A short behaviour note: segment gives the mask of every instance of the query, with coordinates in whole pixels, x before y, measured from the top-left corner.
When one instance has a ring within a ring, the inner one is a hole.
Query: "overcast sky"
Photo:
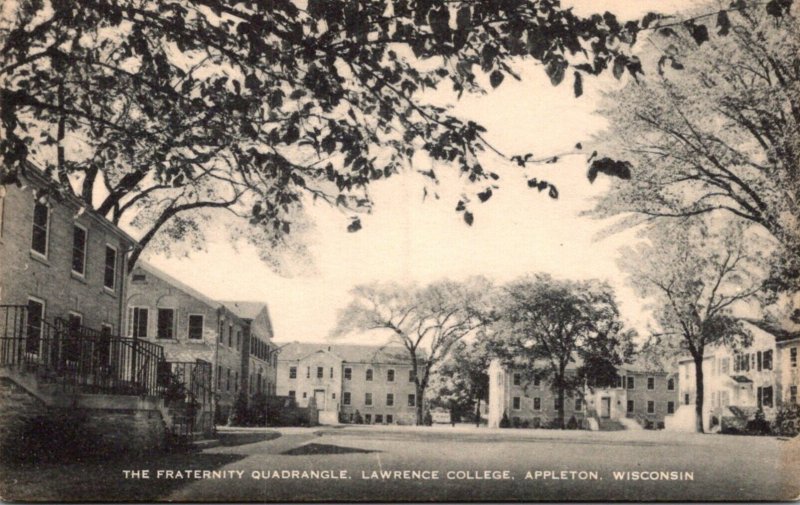
[[[634,239],[632,232],[597,241],[593,238],[606,224],[578,215],[592,206],[592,199],[617,181],[601,177],[591,185],[586,178],[585,156],[568,157],[556,165],[543,165],[533,173],[557,185],[561,194],[557,201],[526,187],[524,176],[511,164],[487,154],[485,164],[502,175],[500,190],[487,203],[475,206],[475,224],[468,228],[454,208],[462,189],[452,167],[431,165],[442,178],[441,200],[422,200],[422,178],[413,175],[394,177],[376,184],[371,191],[375,204],[373,214],[362,217],[363,229],[356,233],[346,233],[347,220],[341,213],[322,204],[307,209],[317,228],[308,236],[314,263],[305,273],[287,279],[276,274],[258,258],[256,249],[240,244],[235,251],[224,233],[210,235],[206,251],[183,257],[144,254],[150,262],[213,298],[263,301],[269,305],[277,341],[323,341],[335,323],[337,310],[349,302],[348,292],[355,284],[383,280],[428,282],[445,277],[456,279],[482,274],[501,282],[526,273],[547,272],[558,277],[578,279],[597,278],[608,280],[617,290],[623,315],[641,334],[647,331],[647,317],[641,303],[625,285],[623,274],[616,268],[617,248]],[[508,78],[500,87],[484,96],[465,96],[456,105],[456,114],[487,126],[489,140],[507,154],[533,153],[538,157],[570,150],[578,142],[585,142],[605,123],[593,113],[603,89],[618,85],[610,76],[584,80],[584,95],[575,100],[569,78],[560,87],[552,87],[541,67],[530,64],[519,67],[523,78],[520,83]],[[668,0],[577,0],[569,3],[581,14],[609,10],[622,18],[639,17],[652,9],[666,14],[698,3]],[[369,341],[369,336],[353,336],[350,341]]]

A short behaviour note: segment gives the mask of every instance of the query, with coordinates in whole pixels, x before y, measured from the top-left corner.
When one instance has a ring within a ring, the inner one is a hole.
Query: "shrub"
[[[537,429],[541,427],[541,420],[539,417],[535,417],[534,419],[533,417],[533,422],[532,424],[533,428],[537,428]]]
[[[571,430],[575,430],[579,427],[578,426],[577,420],[574,415],[569,418],[566,424],[566,429]]]
[[[521,425],[520,418],[518,417],[513,417],[512,420],[512,426],[515,428],[519,428]]]
[[[244,426],[248,425],[248,403],[246,394],[243,390],[240,391],[235,400],[231,414],[230,423],[235,426]]]
[[[800,405],[792,404],[781,406],[778,410],[773,425],[773,431],[777,434],[782,436],[793,437],[800,434]]]
[[[511,425],[506,412],[505,411],[500,421],[499,426],[501,428],[510,428]]]
[[[89,459],[102,455],[96,443],[97,437],[90,428],[84,415],[78,412],[59,412],[51,411],[46,414],[24,419],[20,425],[16,426],[12,433],[7,433],[0,448],[0,456],[7,461],[32,462],[80,461]]]
[[[354,424],[363,424],[363,418],[361,414],[358,410],[356,410],[355,415],[353,421]]]
[[[427,410],[424,416],[423,422],[425,426],[432,426],[433,422],[431,411]]]
[[[766,421],[765,416],[763,410],[759,408],[756,412],[753,419],[747,422],[746,429],[746,433],[753,435],[765,435],[770,433],[770,425],[768,421]]]
[[[247,410],[247,424],[254,426],[265,426],[267,421],[267,398],[265,394],[260,392],[254,394],[250,399],[249,406]]]
[[[530,424],[528,420],[524,420],[521,425],[521,427],[526,429],[530,427]]]

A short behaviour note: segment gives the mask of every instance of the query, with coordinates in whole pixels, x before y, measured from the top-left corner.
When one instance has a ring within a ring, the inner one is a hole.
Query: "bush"
[[[356,410],[355,415],[353,421],[354,424],[363,424],[363,418],[361,414],[358,410]]]
[[[520,428],[521,424],[520,419],[519,417],[513,417],[512,420],[512,426],[515,428]]]
[[[773,432],[781,436],[792,437],[797,436],[800,432],[800,405],[792,404],[781,406],[778,410],[773,425]]]
[[[247,424],[253,426],[266,426],[267,420],[267,396],[263,393],[255,393],[250,399],[249,406],[247,410]]]
[[[423,422],[425,426],[432,426],[433,422],[431,411],[427,410],[424,416]]]
[[[501,428],[510,428],[511,425],[506,412],[505,411],[500,421],[499,426]]]
[[[246,393],[242,389],[239,393],[236,398],[232,409],[230,421],[231,425],[238,426],[245,426],[249,425],[248,404]]]
[[[769,422],[765,418],[763,410],[759,408],[755,414],[753,419],[747,422],[746,429],[746,433],[753,435],[765,435],[770,434],[771,431]]]
[[[526,429],[530,427],[530,424],[528,420],[524,420],[521,425],[521,427]]]
[[[573,416],[571,416],[566,425],[566,429],[570,430],[574,430],[578,429],[578,423],[576,418],[573,414]]]
[[[94,458],[101,455],[96,443],[97,437],[89,427],[86,417],[78,412],[53,412],[25,419],[12,433],[6,433],[0,451],[0,456],[7,461],[40,463],[64,461],[77,462]]]

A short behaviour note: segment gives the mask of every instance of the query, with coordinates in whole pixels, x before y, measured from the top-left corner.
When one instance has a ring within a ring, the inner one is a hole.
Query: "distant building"
[[[273,336],[273,330],[267,305],[260,302],[234,301],[221,301],[223,305],[248,324],[248,338],[247,355],[243,362],[242,377],[248,377],[248,390],[250,395],[261,393],[271,396],[276,394],[277,369],[278,359],[277,346],[272,342]]]
[[[162,346],[168,361],[190,363],[200,359],[212,365],[212,381],[217,407],[216,417],[218,422],[223,422],[230,416],[236,397],[243,388],[248,392],[263,391],[268,393],[267,382],[274,374],[274,365],[269,372],[267,357],[275,347],[270,344],[272,330],[265,304],[238,302],[227,305],[210,298],[140,259],[130,276],[130,291],[127,299],[129,336],[153,342]],[[250,380],[249,371],[264,369],[262,378]],[[251,345],[258,352],[250,354]],[[251,329],[255,338],[250,340]]]
[[[293,396],[300,407],[306,407],[312,397],[320,414],[320,423],[335,424],[340,418],[351,423],[358,412],[366,424],[415,424],[417,400],[411,363],[406,350],[399,346],[379,346],[340,344],[288,343],[279,352],[277,387],[278,396]]]
[[[677,406],[677,377],[664,371],[654,371],[632,365],[620,366],[614,387],[600,388],[584,387],[579,393],[566,397],[564,408],[565,423],[574,416],[577,420],[592,419],[602,426],[604,420],[632,419],[643,425],[655,427],[663,426],[665,416],[673,412]],[[513,425],[526,425],[534,428],[548,425],[557,419],[558,399],[550,384],[544,381],[529,381],[521,369],[507,369],[497,358],[489,364],[489,408],[488,427],[498,427],[504,413]],[[574,366],[566,371],[574,373]]]
[[[705,431],[712,431],[722,426],[723,418],[751,418],[759,408],[763,411],[767,419],[774,418],[777,409],[784,403],[800,403],[797,396],[798,380],[797,352],[800,345],[800,332],[792,332],[761,321],[746,321],[746,325],[753,336],[751,344],[745,348],[735,350],[723,345],[708,347],[703,362],[704,388],[703,425]],[[678,368],[681,379],[680,397],[681,405],[675,416],[668,424],[669,429],[693,431],[695,424],[695,404],[697,393],[694,360],[687,356],[679,359]]]

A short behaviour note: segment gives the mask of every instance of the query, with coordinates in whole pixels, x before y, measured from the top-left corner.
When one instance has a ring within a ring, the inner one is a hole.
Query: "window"
[[[115,289],[116,283],[117,261],[117,250],[113,247],[107,244],[105,251],[104,286],[108,289],[112,291]]]
[[[235,372],[234,381],[234,391],[237,392],[238,392],[239,379],[239,372],[237,371]]]
[[[27,353],[34,354],[38,354],[42,335],[42,329],[45,312],[45,301],[33,298],[29,298],[27,304],[26,339],[25,349]]]
[[[223,370],[221,365],[218,365],[217,370],[217,389],[220,390],[222,389],[222,370]]]
[[[375,423],[378,424],[382,424],[383,420],[383,415],[379,414],[376,414],[375,419]]]
[[[773,389],[770,385],[769,387],[763,387],[762,400],[762,405],[765,407],[773,407]]]
[[[371,414],[365,414],[364,418],[365,420],[365,424],[371,424],[372,420],[372,418]]]
[[[513,385],[518,386],[520,385],[521,381],[521,375],[518,373],[514,373],[513,376]]]
[[[720,364],[720,373],[725,374],[729,373],[730,365],[730,359],[727,357],[725,357],[721,359]]]
[[[328,372],[330,372],[329,377],[332,379],[334,376],[334,368],[332,367],[330,367],[330,371]]]
[[[628,413],[632,413],[634,410],[634,401],[632,400],[628,400],[627,403],[627,411]]]
[[[387,382],[394,382],[395,378],[395,370],[391,369],[390,368],[387,372]]]
[[[757,371],[761,371],[762,369],[762,352],[758,350],[757,355],[756,361],[757,367]]]
[[[755,370],[756,368],[756,355],[755,353],[751,353],[750,356],[750,365],[748,369],[748,370],[752,369]]]
[[[393,415],[389,414],[387,414],[386,419],[386,423],[389,424],[393,424]]]
[[[193,340],[197,340],[202,339],[203,335],[204,317],[203,315],[189,315],[188,326],[188,338]]]
[[[520,410],[521,408],[521,401],[520,397],[513,397],[513,409],[516,410]]]
[[[541,398],[537,397],[533,398],[533,409],[539,411],[537,410],[541,410]]]
[[[690,396],[687,392],[684,396],[684,403],[685,405],[689,405],[690,403]]]
[[[292,398],[295,398],[296,394],[296,391],[294,390],[289,390],[288,392],[288,396]]]
[[[349,392],[344,392],[343,395],[342,399],[343,401],[343,405],[350,405],[351,403],[351,393]]]
[[[412,407],[416,405],[415,396],[415,394],[409,394],[408,397],[408,406]]]
[[[311,367],[307,366],[307,370],[306,377],[308,380],[310,377],[310,368]]]
[[[157,311],[157,339],[171,339],[175,338],[174,327],[175,320],[174,317],[175,309],[159,308]]]
[[[302,397],[302,398],[306,399],[304,398],[307,398],[307,392],[303,392]]]
[[[390,393],[388,393],[386,399],[386,406],[393,406],[394,404],[394,394]]]
[[[647,413],[650,414],[656,413],[655,412],[655,402],[653,401],[647,401]]]
[[[31,250],[36,253],[42,256],[47,257],[49,233],[49,208],[45,205],[37,202],[34,207],[32,234]]]
[[[675,410],[675,405],[673,401],[668,401],[667,404],[667,414],[674,414]]]
[[[412,368],[410,371],[409,369],[408,380],[410,382],[415,382],[415,376],[414,371]]]
[[[332,400],[333,399],[336,399],[336,394],[334,391],[331,395]]]
[[[789,389],[789,399],[790,403],[797,403],[797,387],[796,385],[792,385]]]
[[[228,331],[228,347],[232,347],[233,345],[233,325],[231,324],[229,324]]]
[[[366,380],[368,381],[372,381],[373,379],[373,370],[371,369],[367,369],[366,372]]]
[[[797,367],[798,358],[797,360],[798,351],[797,353],[798,348],[793,346],[790,350],[790,365],[793,369]]]
[[[141,283],[146,282],[146,274],[137,273],[132,275],[132,279],[131,279],[133,283]]]
[[[627,379],[627,389],[631,389],[629,390],[635,389],[635,384],[634,377],[630,376],[628,376]]]
[[[772,370],[773,366],[773,352],[772,350],[768,350],[763,353],[763,369],[768,370]]]
[[[84,276],[85,274],[86,253],[87,237],[87,230],[79,225],[75,224],[73,231],[72,271],[74,273],[80,276]]]
[[[616,375],[614,378],[614,387],[618,389],[621,389],[623,386],[623,380],[622,376]]]
[[[226,371],[226,391],[230,391],[231,383],[231,370],[229,367]]]
[[[345,368],[344,371],[344,379],[349,380],[351,380],[352,376],[352,369],[350,368]]]
[[[655,388],[655,378],[653,377],[648,377],[647,380],[647,389],[650,390],[654,390]]]
[[[296,379],[297,377],[297,367],[293,366],[289,368],[289,378],[292,379]]]
[[[365,405],[367,406],[371,406],[372,404],[372,393],[365,393]]]
[[[324,376],[324,368],[319,366],[318,365],[316,373],[316,377],[321,380]]]
[[[577,411],[581,411],[583,406],[582,401],[579,397],[575,401],[575,410]]]
[[[676,390],[675,389],[675,385],[674,378],[670,378],[667,382],[667,390],[672,391]]]
[[[147,338],[148,334],[147,328],[148,326],[148,309],[140,307],[132,307],[130,311],[130,327],[129,331],[131,336],[134,338]]]
[[[241,330],[237,329],[236,336],[236,349],[239,350],[241,349]]]

